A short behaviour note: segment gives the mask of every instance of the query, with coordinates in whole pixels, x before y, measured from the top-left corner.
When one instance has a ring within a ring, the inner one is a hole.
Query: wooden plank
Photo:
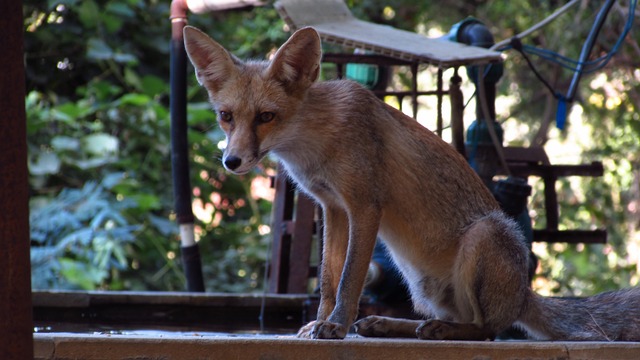
[[[308,295],[241,294],[152,292],[85,292],[35,291],[33,313],[36,327],[42,331],[71,332],[79,332],[165,329],[170,330],[207,331],[227,332],[259,330],[262,318],[265,331],[276,333],[290,333],[307,321],[306,314],[316,314]]]

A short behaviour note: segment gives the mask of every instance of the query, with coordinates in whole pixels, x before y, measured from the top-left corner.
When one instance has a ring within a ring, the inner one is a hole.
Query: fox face
[[[188,25],[184,30],[184,38],[186,51],[195,68],[198,81],[207,91],[214,110],[217,114],[218,122],[226,136],[227,147],[224,151],[222,161],[226,169],[235,174],[245,174],[258,164],[268,153],[281,151],[287,149],[287,131],[291,131],[291,126],[284,126],[295,116],[308,88],[315,82],[319,74],[321,55],[320,39],[316,31],[311,28],[305,28],[298,31],[277,51],[272,61],[241,61],[201,31]]]

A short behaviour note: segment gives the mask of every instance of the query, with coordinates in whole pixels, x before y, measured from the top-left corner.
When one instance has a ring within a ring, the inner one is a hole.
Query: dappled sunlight
[[[272,202],[275,196],[275,189],[271,187],[271,178],[264,176],[256,176],[251,182],[251,196],[255,199],[263,199]]]

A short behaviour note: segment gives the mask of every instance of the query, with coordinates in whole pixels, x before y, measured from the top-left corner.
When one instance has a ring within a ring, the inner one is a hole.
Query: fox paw
[[[301,328],[297,334],[297,337],[301,338],[312,339],[343,339],[347,333],[347,329],[343,325],[326,321],[321,320],[317,320],[309,323]]]
[[[354,323],[355,330],[357,334],[362,336],[369,337],[387,337],[388,333],[389,327],[387,323],[387,318],[379,316],[372,315],[364,318]]]

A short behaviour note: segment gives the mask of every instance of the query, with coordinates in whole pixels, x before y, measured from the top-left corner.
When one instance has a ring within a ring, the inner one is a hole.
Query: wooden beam
[[[31,291],[28,191],[25,98],[25,77],[23,51],[23,30],[22,1],[1,1],[0,6],[0,48],[5,49],[0,57],[0,68],[3,72],[0,84],[0,111],[2,115],[2,126],[0,126],[0,209],[0,248],[2,248],[0,278],[0,346],[0,359],[33,359],[33,329]]]

